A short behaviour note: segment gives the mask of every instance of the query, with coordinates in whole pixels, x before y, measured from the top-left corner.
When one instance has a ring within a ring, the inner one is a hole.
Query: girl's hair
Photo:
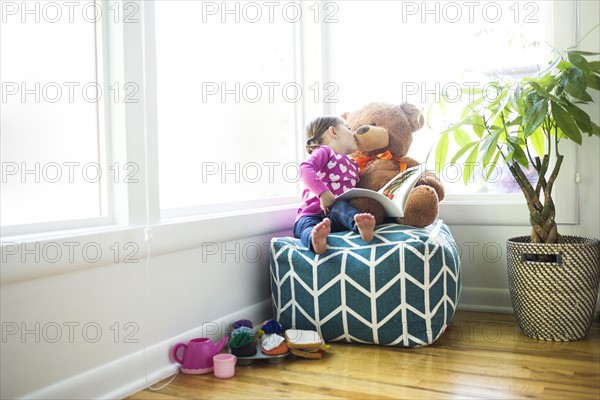
[[[322,141],[325,133],[330,126],[336,126],[343,122],[342,118],[337,116],[331,115],[316,118],[307,124],[306,129],[306,134],[308,138],[306,145],[306,150],[310,155],[312,151],[322,145]]]

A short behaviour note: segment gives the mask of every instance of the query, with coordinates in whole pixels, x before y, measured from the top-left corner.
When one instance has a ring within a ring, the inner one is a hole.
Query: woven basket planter
[[[567,341],[583,339],[587,334],[592,322],[597,297],[600,274],[600,243],[598,239],[569,236],[563,236],[565,243],[557,244],[532,244],[528,235],[507,240],[507,251],[509,286],[512,304],[521,332],[532,338],[555,341]],[[534,261],[537,255],[545,255],[553,261]]]

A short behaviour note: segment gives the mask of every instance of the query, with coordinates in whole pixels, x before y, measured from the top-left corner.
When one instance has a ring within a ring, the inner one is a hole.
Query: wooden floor
[[[363,345],[332,343],[328,354],[321,360],[308,360],[289,357],[281,364],[257,364],[250,366],[237,366],[235,378],[222,380],[210,375],[178,375],[174,381],[158,392],[147,390],[135,394],[129,399],[220,398],[277,398],[281,399],[302,398],[392,398],[397,399],[430,398],[487,398],[600,399],[600,324],[596,318],[587,339],[575,342],[549,342],[533,340],[520,334],[513,315],[469,312],[458,312],[453,323],[436,343],[428,347],[408,349]]]

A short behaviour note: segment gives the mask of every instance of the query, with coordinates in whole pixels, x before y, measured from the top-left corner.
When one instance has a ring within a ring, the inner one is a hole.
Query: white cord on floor
[[[159,387],[148,386],[148,390],[149,389],[153,391],[158,391],[164,388],[170,384],[178,375],[180,371],[176,371],[178,372],[172,376],[170,380],[161,386]]]

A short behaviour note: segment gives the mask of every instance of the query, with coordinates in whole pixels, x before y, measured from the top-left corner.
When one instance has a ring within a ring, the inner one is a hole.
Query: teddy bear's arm
[[[398,158],[398,161],[406,164],[408,169],[409,168],[410,168],[421,165],[421,163],[414,159],[410,157],[404,156],[406,157],[402,157]]]
[[[443,184],[441,182],[435,174],[431,172],[425,172],[418,182],[417,182],[416,186],[428,186],[434,189],[437,194],[439,202],[443,200],[445,196],[445,192]]]
[[[407,225],[419,227],[424,227],[429,225],[434,222],[438,215],[439,209],[439,200],[434,189],[432,187],[423,185],[424,186],[418,186],[412,189],[408,197],[405,207],[403,218],[397,218],[396,222]]]
[[[443,200],[445,196],[445,191],[443,185],[436,175],[432,172],[426,171],[418,182],[417,182],[416,186],[423,185],[429,186],[433,188],[436,192],[438,196],[439,201]],[[407,165],[407,169],[408,168],[421,165],[418,161],[410,157],[403,157],[398,159]]]

